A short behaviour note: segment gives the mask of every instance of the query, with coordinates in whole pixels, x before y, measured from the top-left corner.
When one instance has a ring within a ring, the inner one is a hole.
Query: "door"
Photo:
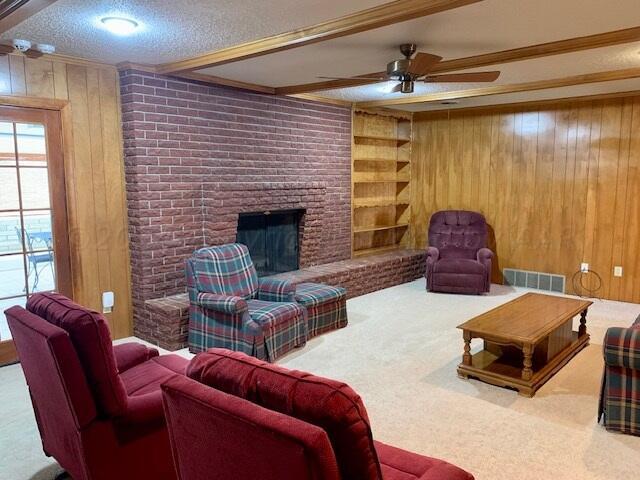
[[[4,312],[8,308],[14,305],[24,306],[29,296],[36,292],[57,291],[71,297],[71,281],[62,141],[60,113],[56,111],[0,106],[0,364],[9,363],[16,360],[15,350]]]

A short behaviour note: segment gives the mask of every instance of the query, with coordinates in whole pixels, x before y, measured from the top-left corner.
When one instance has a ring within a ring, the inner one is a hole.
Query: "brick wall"
[[[291,98],[258,94],[131,70],[121,71],[121,91],[132,270],[135,334],[145,338],[145,300],[183,292],[185,288],[183,261],[197,247],[234,241],[238,214],[242,212],[295,208],[305,208],[304,238],[301,250],[301,267],[347,259],[350,255],[350,172],[351,120],[348,108]]]

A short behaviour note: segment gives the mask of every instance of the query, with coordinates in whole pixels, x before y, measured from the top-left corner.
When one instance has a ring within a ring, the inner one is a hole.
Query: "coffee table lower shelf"
[[[589,336],[586,332],[582,335],[574,331],[572,342],[545,364],[533,368],[533,374],[530,380],[522,380],[522,360],[512,355],[497,355],[489,350],[483,350],[471,356],[471,365],[458,364],[457,372],[460,377],[466,379],[471,377],[493,385],[516,389],[521,396],[533,397],[536,391],[576,355],[581,350],[589,344]]]

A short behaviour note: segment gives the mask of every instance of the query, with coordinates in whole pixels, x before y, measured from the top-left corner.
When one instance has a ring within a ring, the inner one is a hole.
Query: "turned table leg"
[[[462,363],[467,366],[472,366],[472,357],[470,352],[471,350],[471,335],[469,331],[464,331],[463,334],[464,344],[464,348],[463,359]]]
[[[579,336],[583,336],[587,333],[586,324],[587,313],[587,309],[586,309],[581,312],[579,329],[578,332]]]
[[[521,378],[526,381],[531,380],[533,374],[532,365],[532,358],[534,349],[533,345],[528,344],[524,344],[522,349],[524,358],[523,363],[524,369],[523,367]]]

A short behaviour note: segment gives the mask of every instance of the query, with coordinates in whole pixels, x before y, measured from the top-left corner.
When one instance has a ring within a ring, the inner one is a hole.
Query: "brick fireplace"
[[[205,196],[212,201],[205,200],[205,213],[204,228],[206,243],[211,245],[228,243],[235,241],[239,214],[257,212],[285,210],[304,210],[305,214],[300,224],[300,267],[316,265],[330,262],[336,260],[334,252],[324,247],[332,243],[329,236],[336,231],[329,225],[326,210],[333,211],[332,205],[327,205],[327,185],[323,182],[251,183],[240,182],[219,185]],[[350,242],[348,251],[342,253],[341,258],[350,258]]]
[[[134,311],[134,335],[156,343],[166,334],[167,338],[174,334],[150,323],[145,301],[185,292],[184,259],[199,247],[235,241],[239,213],[300,209],[306,212],[300,224],[300,267],[309,267],[350,258],[350,184],[351,112],[349,108],[292,98],[259,94],[132,70],[121,71],[121,89]]]

